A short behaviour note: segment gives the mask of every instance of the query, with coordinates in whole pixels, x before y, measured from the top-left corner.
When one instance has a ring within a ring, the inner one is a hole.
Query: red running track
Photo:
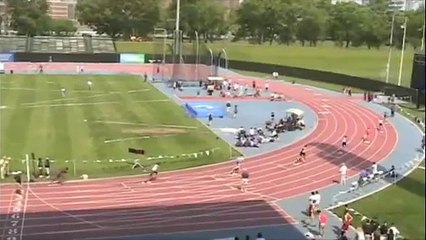
[[[161,174],[158,180],[151,184],[141,184],[141,177],[127,177],[68,183],[61,187],[42,184],[33,185],[23,200],[16,200],[11,186],[1,187],[0,214],[7,217],[0,220],[4,235],[10,233],[28,239],[83,239],[92,237],[178,233],[208,230],[218,230],[248,227],[294,224],[295,220],[275,204],[278,200],[302,195],[313,190],[319,190],[333,184],[333,180],[338,180],[338,166],[345,161],[350,170],[348,175],[354,176],[363,168],[369,167],[374,162],[378,162],[391,154],[398,142],[397,132],[393,125],[387,123],[382,133],[375,130],[380,116],[374,112],[357,104],[357,100],[343,96],[324,95],[297,85],[284,85],[272,82],[270,88],[310,107],[318,114],[318,123],[313,133],[292,145],[270,153],[248,159],[243,164],[251,173],[249,190],[245,194],[235,189],[240,180],[228,174],[234,163],[226,163]],[[309,144],[306,163],[296,166],[291,164],[304,144]],[[349,139],[348,149],[343,153],[339,148],[343,135],[348,135]],[[371,128],[370,143],[366,145],[360,141],[367,127]],[[235,81],[247,82],[247,79],[235,79]]]

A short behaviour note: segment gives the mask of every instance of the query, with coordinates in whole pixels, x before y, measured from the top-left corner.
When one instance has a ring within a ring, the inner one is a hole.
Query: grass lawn
[[[351,204],[349,206],[369,218],[377,217],[380,222],[386,221],[389,223],[394,223],[404,237],[411,240],[420,239],[424,239],[425,229],[425,220],[424,216],[425,210],[425,174],[424,170],[418,169],[411,174],[396,184],[378,193]],[[338,208],[333,211],[340,216],[343,214],[344,208]],[[360,216],[355,216],[354,220],[354,225],[359,226],[360,220]]]
[[[235,60],[270,63],[334,72],[380,80],[384,80],[386,75],[385,72],[388,55],[388,47],[383,47],[378,50],[375,49],[369,50],[363,47],[357,48],[339,48],[328,42],[322,43],[317,47],[302,47],[296,44],[290,46],[278,45],[255,45],[243,43],[232,43],[228,41],[218,41],[209,45],[210,48],[217,52],[224,48],[229,58]],[[162,48],[154,47],[154,43],[150,42],[139,43],[129,42],[116,42],[118,51],[123,52],[154,53],[162,54]],[[412,64],[414,51],[408,47],[404,55],[402,81],[404,86],[409,86],[411,79]],[[401,51],[394,48],[392,56],[390,76],[390,82],[396,84],[398,80],[399,67]],[[193,48],[189,43],[186,51]]]
[[[187,117],[183,109],[149,84],[143,82],[140,78],[131,76],[85,76],[39,75],[4,75],[0,77],[1,86],[1,105],[7,108],[1,107],[1,143],[0,154],[12,157],[11,170],[24,169],[24,165],[20,160],[25,158],[25,154],[35,153],[36,157],[48,157],[54,160],[53,169],[68,166],[73,173],[74,163],[76,167],[75,178],[87,173],[91,178],[96,177],[143,173],[140,169],[131,170],[130,162],[137,158],[144,164],[150,165],[160,161],[162,170],[180,169],[223,161],[229,159],[229,145],[221,140],[197,120]],[[128,147],[145,149],[146,154],[142,156],[128,153]],[[204,152],[197,158],[177,155]],[[60,88],[67,88],[67,97],[61,97]],[[93,89],[89,92],[86,83],[90,79],[93,83]],[[161,156],[176,156],[172,158],[164,157],[157,160],[151,160],[147,158]],[[213,153],[207,155],[204,151],[216,149]]]

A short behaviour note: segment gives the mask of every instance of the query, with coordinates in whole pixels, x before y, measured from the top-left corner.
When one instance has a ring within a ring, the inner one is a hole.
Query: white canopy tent
[[[212,82],[216,81],[217,82],[222,82],[226,80],[222,77],[216,76],[210,76],[206,79],[209,81],[213,81]]]
[[[291,108],[286,110],[286,114],[293,114],[297,116],[299,118],[303,117],[304,113],[304,111],[296,108]]]

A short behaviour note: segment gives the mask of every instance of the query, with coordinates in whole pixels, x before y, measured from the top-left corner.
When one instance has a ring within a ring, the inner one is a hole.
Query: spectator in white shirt
[[[376,163],[373,163],[371,167],[372,174],[377,174],[378,172],[378,168]]]
[[[309,200],[309,203],[312,203],[315,199],[315,192],[311,192],[311,195],[308,200]]]
[[[347,171],[348,170],[346,165],[343,163],[340,168],[339,171],[341,176],[340,180],[340,184],[342,185],[346,185],[346,181]]]
[[[319,205],[321,200],[321,196],[318,191],[315,191],[314,199],[316,202],[318,207],[318,205]]]
[[[395,226],[393,222],[390,226],[389,230],[392,230],[395,238],[396,239],[400,236],[400,232],[399,231]]]

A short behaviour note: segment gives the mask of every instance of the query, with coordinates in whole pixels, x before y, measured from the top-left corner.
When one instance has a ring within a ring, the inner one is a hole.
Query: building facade
[[[6,12],[5,0],[0,0],[0,16],[4,16]]]
[[[47,0],[47,1],[49,5],[49,15],[54,19],[61,19],[76,20],[76,13],[75,9],[76,9],[77,0]]]

